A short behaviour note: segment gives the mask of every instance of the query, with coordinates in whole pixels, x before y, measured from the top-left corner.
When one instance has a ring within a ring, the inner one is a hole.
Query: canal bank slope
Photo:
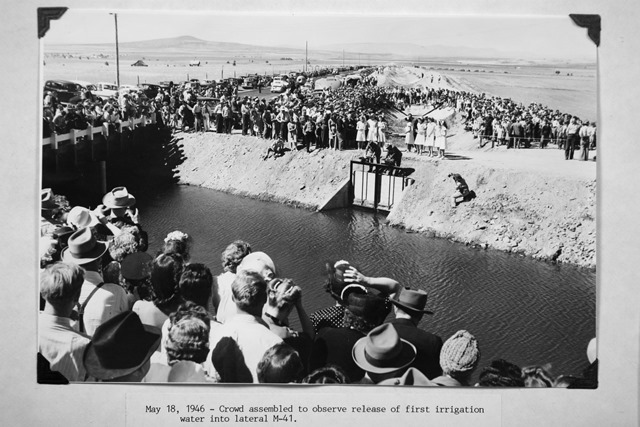
[[[403,166],[414,168],[415,184],[407,189],[402,200],[387,217],[391,225],[485,248],[497,249],[541,259],[595,268],[596,230],[596,171],[594,162],[564,161],[562,152],[556,149],[538,150],[477,149],[471,137],[462,131],[451,140],[452,151],[448,159],[438,161],[404,152]],[[304,151],[287,152],[282,158],[262,160],[270,143],[254,137],[201,133],[197,134],[177,134],[186,158],[178,168],[180,183],[200,186],[239,195],[284,203],[315,210],[343,185],[349,174],[349,161],[362,155],[354,150],[339,152],[324,150],[308,153]],[[446,176],[452,172],[462,174],[477,197],[454,208],[450,204],[450,197],[454,190],[454,182]]]

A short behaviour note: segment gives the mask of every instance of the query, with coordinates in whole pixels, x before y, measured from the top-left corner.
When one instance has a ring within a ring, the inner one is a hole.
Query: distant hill
[[[208,52],[214,50],[220,52],[233,52],[237,53],[250,52],[265,50],[281,52],[291,52],[304,53],[304,49],[294,49],[286,47],[268,47],[238,43],[209,41],[190,36],[181,36],[179,37],[119,43],[120,49],[126,51],[160,51],[167,50],[171,51],[198,52]],[[87,44],[84,46],[91,46],[98,49],[103,48],[113,48],[113,43],[102,43],[98,44]],[[59,47],[63,45],[49,45],[52,47]]]
[[[402,56],[409,56],[415,58],[423,57],[434,58],[520,58],[528,55],[528,52],[510,52],[492,48],[484,48],[480,49],[461,46],[433,45],[424,46],[413,43],[386,43],[382,44],[376,43],[347,43],[343,44],[335,44],[317,47],[319,49],[333,51],[343,51],[351,53],[374,54],[386,54]]]
[[[431,45],[426,46],[413,43],[343,43],[317,46],[310,46],[309,57],[320,54],[322,56],[341,56],[343,51],[351,56],[359,54],[365,55],[374,60],[412,59],[416,60],[423,59],[463,58],[470,59],[540,59],[531,57],[528,52],[506,51],[494,48],[472,48],[461,46]],[[219,53],[228,52],[238,55],[265,52],[281,54],[285,56],[304,55],[305,51],[304,47],[284,46],[264,46],[227,42],[209,41],[190,36],[179,37],[120,43],[120,51],[141,53],[160,52],[208,53],[214,51]],[[47,50],[64,50],[74,46],[90,47],[97,51],[113,49],[113,43],[60,45],[53,44],[47,45]]]

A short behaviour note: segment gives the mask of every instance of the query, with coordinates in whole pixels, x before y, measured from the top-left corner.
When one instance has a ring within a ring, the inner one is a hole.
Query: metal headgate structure
[[[413,179],[405,176],[406,170],[398,167],[360,161],[351,161],[350,166],[350,175],[352,194],[352,205],[379,210],[390,211],[394,205],[398,203],[402,196],[404,189],[413,183]]]

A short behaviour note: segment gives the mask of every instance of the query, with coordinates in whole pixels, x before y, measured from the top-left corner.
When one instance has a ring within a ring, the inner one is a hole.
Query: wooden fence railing
[[[71,141],[74,145],[84,140],[85,135],[90,142],[94,139],[94,135],[99,134],[103,135],[106,139],[109,135],[109,124],[103,124],[102,126],[96,127],[89,126],[87,129],[81,130],[72,129],[69,133],[63,134],[56,134],[54,133],[49,137],[42,139],[42,147],[51,146],[52,149],[57,150],[60,142]],[[156,119],[154,114],[149,117],[143,116],[139,118],[126,121],[119,121],[115,123],[117,131],[121,133],[123,129],[128,128],[132,130],[140,126],[145,126],[148,124],[156,124]]]

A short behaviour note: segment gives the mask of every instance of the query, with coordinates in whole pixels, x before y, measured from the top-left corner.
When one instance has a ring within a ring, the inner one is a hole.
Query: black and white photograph
[[[87,12],[70,9],[53,21],[43,39],[42,198],[39,355],[44,372],[73,381],[252,383],[316,383],[444,386],[597,388],[597,355],[595,323],[597,108],[596,43],[583,27],[600,17],[391,17],[181,14]]]
[[[619,346],[611,330],[621,331],[638,320],[637,309],[623,303],[634,270],[624,247],[635,238],[618,232],[607,245],[635,205],[628,191],[633,181],[617,148],[628,93],[611,102],[612,77],[622,69],[613,67],[605,17],[612,9],[547,7],[529,14],[503,8],[499,13],[422,7],[355,11],[348,6],[235,7],[154,7],[142,0],[139,7],[33,4],[31,12],[33,82],[38,94],[19,101],[35,112],[32,132],[38,141],[26,144],[31,168],[22,168],[12,150],[5,180],[14,193],[23,185],[36,196],[24,215],[30,225],[33,265],[23,286],[26,322],[33,327],[22,358],[31,374],[23,381],[53,406],[56,396],[78,396],[92,407],[103,394],[116,405],[115,424],[160,426],[188,422],[230,425],[285,422],[303,425],[350,422],[377,425],[402,417],[410,425],[511,425],[524,402],[555,401],[585,423],[580,403],[611,392],[612,381],[621,381],[616,352],[637,353],[640,341],[635,323],[629,332],[630,342]],[[622,419],[628,410],[619,398],[605,404]],[[521,412],[527,418],[544,411],[540,402]],[[636,354],[627,380],[638,383]],[[12,178],[31,170],[31,181]],[[86,422],[107,422],[96,414]],[[629,265],[616,268],[611,259]]]

